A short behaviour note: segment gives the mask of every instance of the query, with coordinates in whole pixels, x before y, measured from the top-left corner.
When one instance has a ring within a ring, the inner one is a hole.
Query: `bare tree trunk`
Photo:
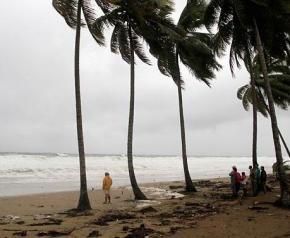
[[[279,128],[278,129],[279,135],[282,141],[284,147],[290,159],[290,151],[284,138]],[[268,113],[269,115],[270,113],[270,111],[268,106],[265,101],[263,97],[261,96],[262,97],[262,101]],[[258,89],[260,94],[263,95],[259,88]]]
[[[250,56],[250,52],[247,46],[246,49],[246,55],[248,63],[250,74],[252,91],[253,109],[252,107],[253,113],[253,129],[252,154],[252,159],[253,167],[254,167],[258,166],[257,157],[257,97],[255,88],[256,88],[255,78],[253,70],[252,61]]]
[[[132,150],[133,146],[133,135],[134,113],[134,109],[135,87],[135,65],[134,50],[134,46],[132,36],[132,32],[131,25],[128,21],[129,32],[128,30],[130,40],[130,44],[131,64],[131,69],[130,76],[131,80],[130,87],[130,103],[129,116],[128,133],[127,150],[129,175],[132,188],[136,200],[147,200],[146,196],[143,193],[140,189],[137,183],[134,171],[133,160],[133,154]]]
[[[179,108],[180,122],[181,134],[182,148],[182,152],[183,164],[184,172],[186,187],[186,191],[189,192],[195,192],[197,191],[193,184],[189,171],[188,166],[187,156],[186,147],[185,125],[184,123],[183,104],[182,93],[181,84],[181,80],[180,78],[176,81],[178,81],[178,90]]]
[[[289,187],[286,174],[283,168],[283,160],[280,142],[279,138],[278,125],[277,121],[272,92],[268,75],[264,52],[260,36],[258,27],[255,18],[253,21],[255,28],[255,33],[257,48],[261,65],[262,72],[264,77],[265,87],[268,100],[269,109],[270,113],[272,127],[273,137],[275,149],[277,165],[277,169],[279,178],[280,186],[281,193],[279,203],[283,206],[290,207],[290,198]]]
[[[79,0],[78,4],[77,21],[76,37],[75,44],[75,88],[76,110],[76,117],[77,127],[78,145],[79,154],[80,172],[80,195],[77,209],[82,211],[92,209],[89,201],[87,189],[86,170],[85,158],[84,145],[83,135],[82,120],[81,103],[80,82],[79,61],[80,43],[81,21],[81,12],[82,0]]]

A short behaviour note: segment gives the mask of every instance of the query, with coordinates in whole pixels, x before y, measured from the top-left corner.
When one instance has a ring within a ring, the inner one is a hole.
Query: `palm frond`
[[[112,4],[110,4],[110,2],[106,0],[95,0],[96,3],[100,8],[103,12],[103,13],[107,14],[108,13],[114,8]]]
[[[251,89],[249,86],[248,90],[245,91],[243,96],[242,99],[242,103],[245,110],[248,111],[250,107],[249,105],[251,101],[252,103],[252,99],[251,95],[252,95]]]
[[[133,40],[134,51],[140,60],[145,63],[149,65],[151,65],[151,63],[149,59],[146,55],[143,49],[142,43],[140,42],[140,38],[139,36],[134,33],[136,32],[132,32],[132,42]]]
[[[207,6],[205,10],[203,20],[206,27],[210,32],[212,28],[218,21],[218,19],[220,14],[221,6],[223,5],[224,1],[225,0],[211,0]]]
[[[53,6],[56,10],[65,20],[68,26],[72,28],[76,28],[77,22],[77,9],[78,1],[76,0],[53,0],[53,3],[52,1]]]
[[[105,38],[103,32],[103,28],[100,26],[99,30],[96,30],[96,26],[95,23],[97,18],[96,17],[96,13],[95,15],[96,10],[93,6],[91,0],[82,0],[82,6],[83,14],[89,30],[91,34],[96,41],[99,45],[104,46],[105,44]]]
[[[241,25],[245,28],[243,29],[247,29],[249,25],[251,25],[252,22],[250,21],[253,19],[249,18],[248,11],[248,7],[246,7],[250,4],[245,2],[247,1],[241,0],[235,0],[234,2],[233,0],[234,6],[234,8],[235,12],[234,12],[237,16]]]
[[[115,53],[116,54],[120,53],[119,52],[119,36],[121,28],[121,23],[117,22],[115,25],[114,29],[112,33],[110,46],[111,48],[111,52]]]
[[[125,62],[127,62],[129,65],[131,62],[131,58],[130,45],[128,32],[128,28],[124,23],[120,23],[119,28],[120,26],[120,29],[118,33],[118,37],[119,49],[121,56]]]
[[[219,57],[222,56],[226,49],[232,38],[233,25],[233,21],[231,21],[226,24],[226,25],[219,29],[217,33],[213,36],[212,41],[213,50]]]
[[[219,70],[220,66],[216,61],[211,49],[208,46],[198,39],[193,37],[190,37],[178,44],[178,52],[181,60],[183,64],[187,66],[191,73],[196,76],[196,78],[204,82],[209,86],[210,84],[209,80],[214,79],[214,70]]]
[[[180,16],[177,26],[182,28],[183,29],[188,32],[191,32],[202,26],[203,22],[203,16],[205,9],[206,5],[204,1],[202,0],[188,0],[187,3]]]
[[[115,10],[97,18],[93,23],[90,28],[90,30],[97,43],[101,45],[104,45],[105,41],[104,30],[109,27],[115,24],[116,23],[116,19],[119,13],[119,11],[120,10],[116,9]]]
[[[249,89],[249,85],[247,85],[249,84],[245,85],[239,88],[237,92],[237,96],[239,100],[243,100],[242,99],[244,96],[245,92]]]

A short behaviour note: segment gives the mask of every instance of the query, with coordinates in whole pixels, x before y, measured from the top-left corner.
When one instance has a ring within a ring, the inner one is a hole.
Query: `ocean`
[[[79,189],[79,164],[77,155],[69,154],[32,154],[10,153],[0,153],[0,197],[63,191],[74,191]],[[138,183],[158,182],[184,180],[181,156],[134,156],[134,162],[135,172]],[[88,185],[88,189],[97,188],[101,188],[103,175],[107,170],[113,178],[114,186],[125,186],[131,184],[128,177],[127,160],[126,155],[87,155],[86,160]],[[203,179],[223,177],[227,177],[232,165],[236,165],[240,172],[245,171],[248,175],[248,167],[251,163],[251,157],[188,157],[188,164],[192,179]],[[275,161],[275,157],[258,157],[259,164],[264,166],[267,172],[272,172],[272,165]]]

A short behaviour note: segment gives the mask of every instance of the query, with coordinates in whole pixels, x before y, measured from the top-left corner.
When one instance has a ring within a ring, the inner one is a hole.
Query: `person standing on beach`
[[[234,169],[235,165],[234,167],[233,165],[232,170],[229,174],[231,181],[231,187],[233,196],[235,196],[236,192],[235,191],[235,182],[234,173]]]
[[[241,188],[243,192],[243,196],[242,194],[243,197],[246,196],[247,192],[247,178],[245,172],[242,172],[241,181]]]
[[[252,196],[256,196],[257,194],[257,189],[256,176],[255,171],[252,166],[249,166],[249,175],[251,184]]]
[[[255,167],[254,166],[255,172],[256,181],[256,185],[257,193],[256,191],[257,195],[261,190],[261,183],[260,179],[261,175],[261,172],[258,165]]]
[[[111,203],[110,189],[112,185],[112,180],[109,173],[107,172],[106,171],[105,176],[103,179],[103,190],[105,194],[105,200],[104,204]]]
[[[266,191],[266,186],[267,174],[264,168],[264,166],[261,166],[261,169],[260,182],[261,191],[262,189],[264,193],[265,194],[267,190]]]
[[[238,193],[240,189],[241,176],[240,173],[237,172],[237,170],[236,166],[233,166],[232,169],[231,173],[229,175],[231,178],[231,184],[233,195],[233,197],[237,197]]]

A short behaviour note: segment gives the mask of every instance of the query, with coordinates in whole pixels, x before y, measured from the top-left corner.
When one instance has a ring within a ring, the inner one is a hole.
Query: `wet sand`
[[[153,237],[218,237],[271,237],[275,238],[290,237],[290,211],[274,207],[273,203],[277,197],[279,191],[276,183],[270,181],[273,191],[265,195],[261,194],[254,198],[245,198],[240,205],[238,200],[231,199],[231,193],[229,189],[228,179],[216,179],[195,181],[199,192],[192,194],[183,194],[183,182],[158,183],[141,185],[142,189],[151,200],[146,202],[134,202],[131,188],[116,188],[112,190],[112,204],[103,204],[104,197],[102,191],[96,190],[88,192],[93,210],[85,213],[80,213],[70,210],[76,207],[78,199],[78,192],[65,192],[13,197],[6,197],[0,198],[0,237],[112,237]]]

